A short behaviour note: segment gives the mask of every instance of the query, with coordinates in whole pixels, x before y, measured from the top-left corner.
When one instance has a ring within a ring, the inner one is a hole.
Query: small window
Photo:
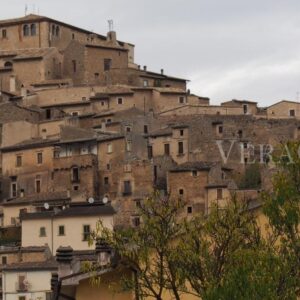
[[[131,132],[131,127],[129,126],[126,127],[126,132]]]
[[[238,133],[238,137],[241,138],[243,137],[243,130],[239,130]]]
[[[40,232],[39,236],[42,237],[46,237],[46,228],[44,227],[40,227]]]
[[[139,227],[140,225],[140,217],[133,217],[132,220],[132,225],[135,227]]]
[[[148,134],[148,126],[146,125],[144,125],[144,134]]]
[[[91,225],[83,225],[83,241],[88,241],[91,233],[90,226]]]
[[[184,104],[185,102],[185,97],[184,96],[180,96],[179,98],[179,102],[180,104]]]
[[[17,183],[16,182],[12,182],[11,185],[11,197],[13,198],[17,197]]]
[[[293,109],[292,110],[291,109],[289,113],[291,117],[295,117],[295,110]]]
[[[107,153],[112,153],[113,152],[112,145],[110,142],[108,145],[107,143]]]
[[[7,68],[12,68],[13,66],[12,62],[8,61],[4,63],[4,67]]]
[[[183,189],[179,189],[179,195],[182,196],[184,195],[184,190]]]
[[[112,64],[112,60],[110,59],[104,59],[104,71],[109,71],[111,68]]]
[[[168,156],[170,155],[170,144],[164,144],[164,154]]]
[[[35,36],[36,34],[36,24],[31,24],[30,29],[31,36]]]
[[[107,123],[111,123],[113,121],[111,119],[107,119],[106,122]]]
[[[60,225],[58,228],[58,235],[60,236],[64,236],[65,234],[65,226],[64,225]]]
[[[180,131],[180,136],[183,136],[184,134],[184,130],[182,128]]]
[[[29,25],[24,25],[23,28],[23,36],[29,36],[30,34],[30,30]]]
[[[107,170],[110,170],[111,169],[111,165],[109,164],[106,165]]]
[[[74,191],[78,191],[79,190],[79,186],[78,185],[74,185],[73,188]]]
[[[37,153],[37,162],[38,164],[42,164],[43,162],[43,153],[39,152],[41,153]]]
[[[100,77],[99,73],[94,73],[94,75],[95,79],[99,79],[99,75]]]
[[[123,98],[118,98],[117,101],[118,104],[121,105],[123,104]]]
[[[7,30],[6,29],[2,29],[2,38],[7,38]]]
[[[46,109],[46,119],[51,119],[51,109]]]
[[[192,172],[192,176],[195,177],[199,176],[198,175],[198,174],[197,170],[193,170]]]
[[[223,127],[224,126],[220,125],[218,127],[218,134],[222,134],[223,132]]]
[[[74,116],[78,116],[79,114],[79,112],[75,111],[76,112],[72,112],[71,115]]]
[[[2,256],[1,261],[2,259],[2,265],[6,265],[7,263],[7,257],[6,256]]]
[[[77,64],[76,60],[72,60],[72,62],[73,72],[76,73],[77,69]]]
[[[153,157],[153,147],[152,146],[148,146],[148,159],[152,159]]]
[[[149,84],[148,80],[144,80],[143,82],[143,86],[146,87],[150,86],[149,85]]]
[[[243,142],[243,147],[244,149],[248,149],[248,143],[246,141],[244,144]]]
[[[188,206],[187,208],[187,212],[188,214],[192,214],[193,213],[193,209],[192,206]]]
[[[243,110],[244,114],[247,114],[248,112],[248,105],[246,104],[243,105]]]
[[[223,199],[223,190],[224,189],[220,188],[218,189],[217,190],[217,200],[219,200]]]
[[[104,106],[105,104],[105,102],[103,101],[101,101],[101,106]]]
[[[179,155],[184,154],[184,149],[183,142],[178,142],[178,153]]]
[[[109,185],[109,178],[108,177],[104,177],[104,185]]]
[[[132,191],[131,185],[131,181],[124,181],[124,190],[123,195],[131,195]]]
[[[36,179],[35,182],[35,189],[36,193],[40,193],[41,191],[41,180],[40,179]]]
[[[58,26],[57,27],[56,25],[55,34],[58,38],[60,35],[60,27]]]
[[[16,160],[16,167],[21,167],[22,165],[22,156],[21,155],[17,155]]]
[[[75,35],[76,34],[72,33],[72,40],[75,40]]]

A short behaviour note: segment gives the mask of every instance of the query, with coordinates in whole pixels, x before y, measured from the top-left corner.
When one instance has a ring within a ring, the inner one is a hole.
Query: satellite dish
[[[48,203],[45,203],[44,206],[44,207],[47,211],[50,207]]]
[[[94,197],[93,199],[92,197],[88,199],[89,204],[93,204],[95,200],[94,201]]]
[[[108,197],[104,197],[102,200],[103,204],[107,204],[109,200]]]

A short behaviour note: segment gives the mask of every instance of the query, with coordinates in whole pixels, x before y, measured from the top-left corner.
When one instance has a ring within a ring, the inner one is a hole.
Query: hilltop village
[[[1,201],[0,230],[1,298],[6,300],[51,299],[51,287],[59,285],[61,292],[59,299],[86,299],[86,293],[92,300],[94,289],[89,286],[89,275],[80,271],[80,264],[85,261],[97,261],[102,249],[92,249],[88,243],[89,235],[100,218],[106,227],[129,226],[136,227],[140,225],[139,208],[143,200],[155,190],[174,199],[180,198],[187,203],[183,216],[190,217],[200,213],[208,214],[211,204],[216,201],[220,207],[233,192],[243,199],[251,200],[254,208],[259,193],[270,187],[271,168],[267,148],[300,137],[300,103],[283,100],[268,107],[260,107],[255,101],[237,100],[225,101],[219,105],[211,105],[209,98],[193,94],[187,87],[188,80],[167,75],[166,71],[155,72],[135,62],[135,45],[118,39],[115,31],[101,35],[39,15],[28,15],[21,18],[0,21],[0,110],[1,150],[0,196]],[[109,299],[109,291],[104,282],[98,289]],[[121,299],[131,299],[129,295],[122,295]],[[256,157],[258,164],[251,163]],[[111,276],[109,269],[105,276]]]

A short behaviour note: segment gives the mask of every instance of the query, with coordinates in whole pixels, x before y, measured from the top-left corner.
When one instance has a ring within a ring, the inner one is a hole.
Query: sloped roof
[[[14,61],[18,60],[33,59],[42,58],[50,53],[54,51],[58,51],[53,47],[49,47],[51,48],[29,48],[13,50],[4,50],[0,51],[0,58],[11,57]]]
[[[170,168],[170,172],[177,172],[194,171],[198,171],[209,170],[216,164],[211,162],[195,161],[197,162],[187,162],[179,165],[171,169]]]
[[[42,271],[50,271],[57,270],[58,266],[57,262],[53,259],[49,260],[40,262],[24,262],[14,263],[7,265],[3,266],[1,269],[6,272],[25,271],[35,272]]]

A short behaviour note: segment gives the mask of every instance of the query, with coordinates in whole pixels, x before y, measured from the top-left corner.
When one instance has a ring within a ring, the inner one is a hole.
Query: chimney
[[[144,71],[147,71],[147,66],[144,66]]]
[[[139,71],[141,68],[141,66],[139,64],[138,67]]]
[[[164,75],[164,69],[161,69],[161,74]]]
[[[117,43],[117,35],[115,31],[109,31],[107,34],[107,40],[114,43]]]
[[[72,274],[72,270],[73,252],[73,248],[69,246],[67,247],[60,247],[57,249],[56,256],[56,260],[59,264],[58,271],[58,276],[59,278],[67,276],[71,274]]]

